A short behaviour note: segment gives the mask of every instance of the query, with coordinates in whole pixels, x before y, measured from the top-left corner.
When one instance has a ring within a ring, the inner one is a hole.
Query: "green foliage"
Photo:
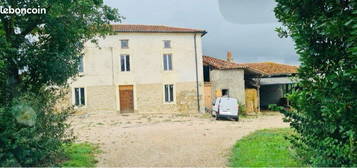
[[[61,153],[61,146],[63,142],[72,141],[71,132],[66,132],[69,126],[69,125],[65,123],[67,117],[70,109],[65,110],[60,113],[54,113],[52,106],[53,106],[52,102],[48,102],[46,98],[41,95],[43,93],[38,93],[38,95],[32,94],[25,95],[15,99],[12,103],[12,111],[6,111],[4,107],[0,109],[0,136],[1,145],[0,152],[0,166],[20,166],[49,165],[53,164],[57,154]],[[47,163],[43,161],[48,161]]]
[[[276,104],[269,104],[268,107],[269,110],[276,111],[280,111],[279,106]]]
[[[232,154],[229,160],[229,167],[297,167],[304,166],[301,161],[297,159],[294,151],[290,149],[291,144],[289,142],[285,137],[293,134],[293,130],[292,132],[291,129],[272,129],[268,130],[264,130],[258,131],[243,138],[237,142],[232,151]]]
[[[357,64],[357,1],[351,0],[305,0],[301,1],[293,0],[276,0],[278,4],[275,11],[277,17],[284,27],[277,29],[280,36],[289,36],[294,40],[297,52],[300,56],[301,65],[299,69],[298,79],[300,79],[298,86],[300,89],[292,93],[289,97],[292,107],[290,110],[282,110],[290,124],[299,134],[299,136],[294,136],[291,141],[297,149],[301,156],[304,156],[308,163],[314,166],[357,166]]]
[[[110,22],[117,22],[121,20],[117,10],[104,5],[102,0],[38,0],[34,1],[12,0],[1,0],[0,6],[16,8],[46,8],[48,13],[40,15],[0,15],[0,166],[51,166],[56,161],[56,157],[63,152],[62,144],[73,139],[66,120],[72,109],[57,109],[55,105],[58,100],[63,97],[67,84],[68,79],[75,77],[78,71],[78,66],[85,42],[111,33]]]
[[[80,144],[74,144],[64,145],[64,153],[67,158],[67,160],[62,163],[61,166],[62,167],[95,167],[95,165],[97,162],[97,160],[95,158],[95,154],[99,153],[100,152],[97,147],[93,146],[92,144],[86,143],[82,143]]]
[[[247,115],[246,106],[244,104],[238,103],[239,109],[239,115],[241,115],[246,116]]]

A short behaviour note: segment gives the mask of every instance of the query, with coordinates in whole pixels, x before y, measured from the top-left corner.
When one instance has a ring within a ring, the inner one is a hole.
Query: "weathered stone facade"
[[[87,92],[87,107],[88,109],[92,109],[104,111],[108,111],[112,110],[116,108],[116,88],[113,86],[88,86],[90,87],[86,87]]]
[[[212,98],[215,99],[216,91],[220,91],[223,89],[228,89],[229,91],[229,95],[230,97],[238,99],[239,103],[241,104],[245,104],[245,88],[244,73],[244,69],[231,69],[223,70],[215,69],[211,71],[210,72],[210,78],[212,85]]]
[[[140,112],[147,113],[176,112],[183,113],[196,112],[198,111],[197,100],[196,87],[196,83],[193,82],[189,83],[175,83],[174,87],[175,93],[174,98],[174,102],[170,103],[165,103],[164,100],[163,84],[154,84],[140,85],[136,85],[136,93],[137,97],[136,104],[137,110]],[[201,91],[200,102],[201,106],[203,106],[203,99],[202,92]]]
[[[74,92],[75,88],[85,88],[85,105],[76,108],[79,110],[92,112],[99,111],[121,111],[120,86],[128,86],[132,88],[129,94],[130,104],[130,111],[142,113],[198,112],[197,93],[197,80],[199,84],[200,112],[204,112],[203,89],[202,36],[206,32],[198,31],[186,32],[119,32],[115,35],[111,35],[97,41],[100,48],[95,44],[87,43],[84,50],[83,65],[84,70],[77,79],[73,79],[69,81],[71,89],[72,105],[75,101]],[[164,84],[173,85],[174,91],[174,102],[166,103],[164,100]],[[164,69],[164,55],[171,54],[172,68],[171,70]],[[122,56],[125,55],[129,57],[130,70],[122,71]],[[122,40],[128,41],[128,47],[122,48],[120,44]],[[171,47],[168,48],[164,47],[164,41],[171,40]]]
[[[174,98],[174,102],[170,103],[164,102],[163,84],[154,84],[134,85],[134,100],[135,112],[146,113],[193,113],[198,111],[196,85],[195,81],[190,83],[175,83],[174,87],[175,93]],[[83,112],[104,111],[110,112],[115,111],[119,111],[120,107],[120,98],[117,94],[119,86],[91,86],[89,87],[85,87],[86,94],[86,105],[77,109],[77,111]],[[201,107],[202,109],[203,103],[203,91],[201,90],[199,98]],[[74,99],[73,92],[69,92],[70,94],[68,98]],[[70,105],[69,100],[66,104]]]

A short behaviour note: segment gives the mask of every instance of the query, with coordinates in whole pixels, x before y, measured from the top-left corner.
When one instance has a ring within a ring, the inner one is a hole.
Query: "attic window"
[[[129,40],[121,40],[121,47],[122,49],[126,49],[129,48],[129,43],[128,45]]]
[[[171,48],[171,41],[169,40],[164,40],[164,48]]]

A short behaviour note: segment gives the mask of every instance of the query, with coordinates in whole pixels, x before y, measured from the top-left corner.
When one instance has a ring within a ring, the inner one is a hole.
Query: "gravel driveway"
[[[278,113],[274,113],[241,119],[239,122],[231,121],[217,121],[205,115],[199,115],[149,114],[133,114],[123,115],[103,112],[101,115],[88,114],[75,116],[71,119],[75,134],[80,142],[88,141],[99,145],[103,153],[99,154],[98,158],[99,162],[96,166],[103,167],[109,167],[113,166],[120,167],[196,167],[221,167],[226,165],[230,150],[236,141],[254,131],[267,128],[277,128],[288,127],[288,125],[282,121],[282,116]]]

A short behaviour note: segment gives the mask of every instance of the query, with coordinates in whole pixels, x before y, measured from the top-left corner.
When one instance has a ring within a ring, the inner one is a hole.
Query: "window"
[[[83,56],[80,57],[80,58],[78,70],[80,73],[84,72],[84,67]]]
[[[163,58],[164,70],[167,71],[171,71],[172,69],[172,54],[164,54]]]
[[[121,71],[124,72],[129,72],[130,70],[130,59],[129,55],[121,55],[120,61],[121,63]]]
[[[174,93],[173,88],[174,86],[171,84],[166,84],[168,85],[164,85],[165,98],[165,102],[173,102],[174,100],[174,95],[173,91]]]
[[[85,89],[83,88],[76,88],[74,89],[75,93],[75,105],[78,106],[84,106],[85,104]]]
[[[129,43],[128,45],[129,41],[130,40],[121,40],[121,47],[122,49],[126,49],[129,48]]]
[[[164,48],[171,48],[171,41],[169,40],[164,40]]]
[[[222,96],[229,96],[229,89],[222,89]]]

